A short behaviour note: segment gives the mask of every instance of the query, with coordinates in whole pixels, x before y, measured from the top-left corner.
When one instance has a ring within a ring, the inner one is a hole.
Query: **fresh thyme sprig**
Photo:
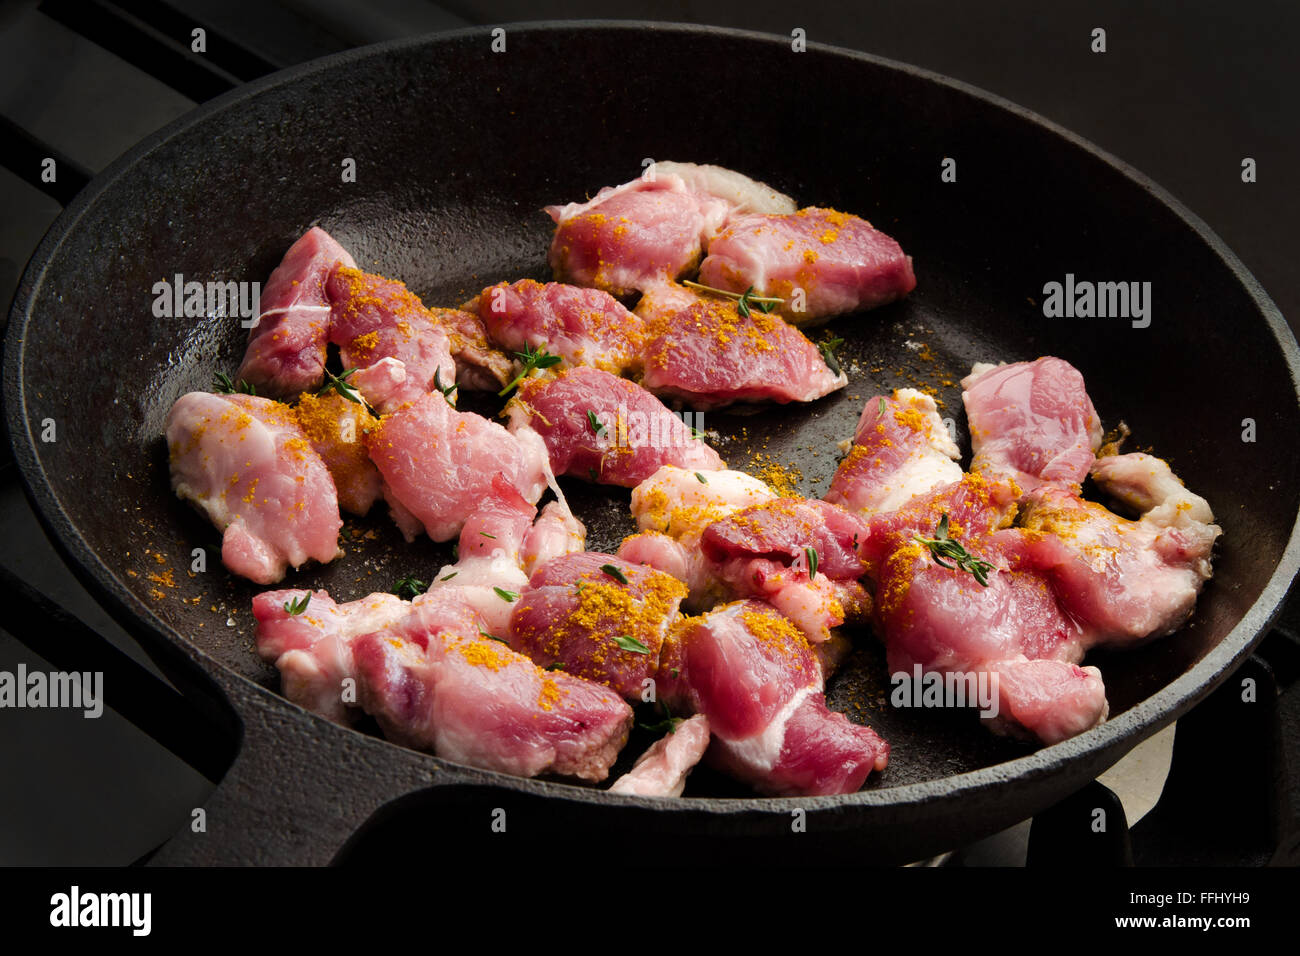
[[[534,370],[549,368],[561,362],[561,357],[547,352],[544,345],[535,351],[526,345],[524,351],[512,353],[524,364],[521,372],[497,394],[502,397],[510,393],[517,385],[528,377]]]
[[[603,573],[625,585],[629,584],[628,579],[621,569],[613,564],[605,564],[600,566],[600,569]]]
[[[225,373],[219,372],[214,375],[213,386],[218,393],[225,394],[241,393],[255,396],[257,393],[254,385],[242,379],[237,382],[232,381],[231,377]]]
[[[286,613],[292,616],[297,616],[302,614],[307,608],[311,599],[311,593],[307,592],[297,599],[293,599],[285,602],[283,606]]]
[[[346,400],[362,406],[368,412],[377,418],[379,414],[366,400],[355,386],[349,380],[359,369],[354,367],[344,370],[341,374],[336,375],[327,369],[323,369],[326,381],[324,385],[318,390],[317,395],[323,395],[333,390]]]
[[[430,585],[415,577],[409,575],[401,578],[397,581],[393,589],[393,593],[402,598],[413,599],[426,591]]]
[[[988,573],[996,569],[992,563],[976,558],[961,543],[949,537],[949,516],[944,512],[935,530],[935,537],[928,539],[914,534],[914,540],[928,547],[936,563],[946,568],[970,573],[981,586],[988,587]]]
[[[844,342],[844,338],[832,338],[818,344],[818,348],[826,364],[836,376],[842,374],[842,368],[837,358],[834,353],[835,349]]]
[[[620,649],[640,654],[647,655],[651,654],[650,648],[640,641],[630,635],[619,635],[614,638],[614,642]]]
[[[455,382],[448,386],[442,386],[440,379],[440,370],[435,367],[433,383],[435,388],[447,399],[449,403],[453,402],[452,393],[457,390],[458,386]]]
[[[805,553],[810,581],[815,579],[819,565],[819,554],[815,548],[810,546],[805,548]]]
[[[737,300],[737,310],[743,317],[749,317],[751,307],[765,314],[771,313],[779,305],[784,304],[785,299],[778,297],[754,295],[754,288],[752,284],[743,294],[712,287],[689,280],[685,280],[681,283],[687,287]]]

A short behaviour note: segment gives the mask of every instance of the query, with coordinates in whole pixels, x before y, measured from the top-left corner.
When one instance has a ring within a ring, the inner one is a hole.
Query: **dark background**
[[[338,0],[171,0],[166,6],[241,43],[277,68],[365,43],[447,28],[555,18],[632,18],[716,24],[785,35],[801,26],[810,41],[857,49],[928,68],[997,93],[1084,136],[1153,178],[1204,219],[1244,261],[1295,328],[1300,309],[1296,231],[1300,198],[1294,179],[1300,154],[1296,52],[1300,34],[1300,6],[1292,2],[1031,2],[1027,0],[883,0],[843,5],[778,2],[676,2],[652,4],[499,0],[377,0],[364,4]],[[0,863],[126,863],[146,852],[185,822],[210,788],[207,782],[111,712],[95,722],[69,712],[4,710],[0,720]],[[83,3],[6,4],[0,13],[0,114],[93,173],[143,137],[196,104],[97,44]],[[144,656],[71,579],[50,551],[11,474],[0,487],[0,559],[142,661]],[[22,268],[60,207],[34,186],[39,169],[0,172],[0,302],[7,307]],[[49,666],[0,632],[0,669]],[[1090,52],[1091,30],[1107,31],[1107,53]],[[1241,160],[1256,159],[1258,182],[1241,182]],[[546,136],[546,117],[538,116],[538,136]],[[628,82],[654,83],[649,75]]]

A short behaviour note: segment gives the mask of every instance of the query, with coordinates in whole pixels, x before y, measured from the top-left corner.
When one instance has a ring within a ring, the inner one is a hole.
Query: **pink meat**
[[[724,468],[724,461],[653,395],[634,383],[596,368],[574,368],[555,375],[531,379],[522,384],[511,406],[511,430],[525,425],[540,434],[547,448],[553,473],[579,476],[600,483],[634,487],[666,463],[701,473]]]
[[[291,246],[268,280],[260,298],[261,315],[251,332],[245,356],[236,376],[256,386],[261,393],[279,398],[292,399],[302,392],[316,388],[322,382],[328,339],[330,306],[325,281],[337,264],[352,268],[356,264],[348,253],[320,227],[313,227]]]
[[[730,597],[758,597],[772,604],[803,631],[808,639],[817,644],[831,639],[830,629],[850,620],[862,620],[870,602],[858,580],[866,569],[857,552],[868,531],[862,520],[838,507],[821,501],[783,498],[745,508],[710,525],[700,538],[700,550],[711,576]],[[815,555],[816,567],[814,572],[810,551]]]
[[[558,281],[593,287],[619,297],[679,277],[699,265],[704,243],[721,227],[731,209],[729,202],[691,190],[681,178],[667,173],[650,181],[640,178],[620,186],[603,188],[591,201],[545,208],[557,225],[548,260]]]
[[[446,541],[458,534],[468,517],[492,494],[493,480],[499,473],[530,504],[536,503],[546,486],[545,448],[537,441],[518,438],[482,416],[453,409],[440,394],[424,394],[383,418],[379,427],[366,437],[370,455],[385,480],[385,496],[415,518],[434,541]]]
[[[332,306],[330,340],[340,347],[340,358],[345,368],[365,369],[386,358],[396,359],[404,365],[406,374],[401,390],[393,396],[393,401],[410,401],[435,389],[435,380],[443,389],[456,382],[456,367],[450,352],[450,340],[436,313],[428,308],[400,282],[347,267],[339,267],[328,277],[327,288]]]
[[[752,215],[733,217],[722,232],[712,239],[700,270],[700,280],[704,285],[740,293],[752,286],[757,294],[785,299],[779,310],[789,321],[800,323],[876,307],[907,295],[917,285],[910,258],[904,254],[898,243],[860,218],[830,209],[809,207],[789,215]],[[796,290],[802,290],[805,301],[801,310],[796,299]]]
[[[379,629],[409,614],[409,604],[392,594],[374,593],[358,601],[336,604],[325,590],[292,589],[264,592],[253,599],[252,608],[256,621],[256,648],[263,659],[274,664],[280,672],[284,696],[295,703],[338,723],[349,724],[355,715],[356,698],[345,701],[343,680],[356,677],[351,645],[357,637]],[[291,614],[288,607],[307,598],[307,607],[298,614]]]
[[[412,614],[397,624],[358,639],[354,646],[362,707],[376,719],[389,740],[434,752],[442,758],[477,767],[523,776],[548,772],[596,782],[604,779],[626,740],[633,720],[631,709],[612,690],[561,672],[547,672],[499,642],[480,636],[481,619],[451,599],[432,593],[412,603]]]
[[[1026,531],[1008,527],[1014,508],[1015,487],[970,473],[959,482],[918,497],[901,510],[869,518],[870,533],[862,550],[875,585],[874,628],[885,644],[890,672],[911,674],[916,664],[926,672],[998,675],[1001,706],[994,727],[1002,731],[1032,735],[1046,743],[1057,742],[1061,728],[1086,729],[1103,720],[1107,711],[1104,688],[1096,668],[1074,668],[1086,649],[1086,633],[1063,605],[1034,555]],[[943,514],[950,516],[949,534],[976,558],[994,565],[982,587],[971,573],[941,566],[918,537],[933,538]],[[1054,667],[1032,667],[1027,673],[1053,675],[1051,680],[1016,680],[1028,662],[1054,661]],[[1059,693],[1049,707],[1040,698],[1054,689]]]
[[[564,672],[605,684],[626,698],[638,700],[657,667],[661,648],[687,588],[669,575],[604,554],[584,552],[561,556],[538,567],[518,599],[510,618],[510,645],[544,668],[559,664]]]
[[[493,477],[490,493],[481,500],[465,522],[459,536],[456,562],[439,568],[430,584],[429,591],[442,590],[456,594],[460,600],[478,612],[488,633],[503,636],[508,632],[510,614],[518,592],[526,586],[528,578],[521,566],[523,544],[532,529],[536,507],[524,499],[501,473]]]
[[[646,322],[644,387],[663,398],[679,400],[695,408],[715,408],[738,402],[809,402],[847,385],[847,376],[831,372],[819,350],[803,334],[776,315],[751,309],[748,318],[740,314],[733,299],[698,295],[679,285],[660,285],[646,292],[635,309]]]
[[[288,406],[263,398],[240,394],[222,395],[193,391],[176,400],[165,422],[172,486],[179,498],[193,502],[223,534],[222,561],[229,570],[262,585],[280,581],[289,565],[296,568],[311,559],[326,563],[341,555],[337,537],[342,525],[334,482],[319,455],[311,446]]]
[[[1096,667],[1083,667],[1059,660],[1018,660],[999,662],[991,668],[998,678],[999,715],[988,722],[994,730],[1014,736],[1029,736],[1047,744],[1056,743],[1088,730],[1106,718],[1109,709],[1100,672]]]
[[[1167,509],[1165,497],[1152,496],[1142,517],[1135,521],[1118,516],[1098,504],[1082,500],[1065,489],[1044,485],[1023,499],[1020,521],[1026,532],[1027,548],[1037,566],[1046,569],[1066,609],[1087,628],[1087,644],[1124,645],[1173,632],[1190,618],[1203,583],[1211,576],[1211,551],[1220,532],[1205,501],[1189,492],[1173,477],[1165,463],[1144,454],[1100,459],[1094,475],[1103,489],[1118,472],[1146,474],[1156,480],[1165,479],[1162,493],[1172,499]]]
[[[766,605],[752,600],[725,605],[675,630],[662,654],[658,682],[659,696],[676,714],[684,710],[706,715],[712,732],[709,759],[766,794],[805,795],[854,792],[872,771],[886,768],[889,746],[870,730],[825,709],[819,661],[799,630]]]
[[[476,313],[462,309],[432,308],[431,312],[448,335],[450,350],[457,367],[456,383],[465,390],[496,391],[507,384],[513,376],[513,359],[492,345],[484,322]]]
[[[971,432],[974,457],[970,470],[1009,476],[1026,492],[1047,481],[1079,485],[1088,473],[1102,438],[1100,421],[1087,394],[1081,374],[1065,360],[1045,356],[1035,361],[995,366],[977,365],[962,382],[964,402]]]
[[[520,556],[521,567],[525,574],[529,575],[542,564],[556,557],[584,550],[586,535],[586,528],[561,502],[553,501],[546,505],[525,537]]]
[[[873,396],[865,403],[850,450],[838,467],[825,500],[863,515],[896,510],[916,496],[961,479],[962,469],[956,460],[960,454],[938,415],[934,399],[913,389],[900,389],[888,398],[882,395]]]
[[[492,341],[502,348],[515,353],[544,348],[550,353],[562,357],[569,366],[590,366],[617,374],[641,371],[642,321],[606,292],[557,282],[541,283],[526,279],[511,283],[501,283],[484,289],[473,305]]]
[[[680,722],[638,758],[632,770],[622,776],[611,785],[608,792],[651,797],[680,797],[684,791],[686,777],[703,756],[709,744],[710,736],[707,718],[703,715],[697,715]]]

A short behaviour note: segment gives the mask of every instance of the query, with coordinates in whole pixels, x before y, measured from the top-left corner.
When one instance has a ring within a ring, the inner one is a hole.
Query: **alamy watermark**
[[[154,296],[153,315],[158,318],[193,317],[213,316],[218,317],[238,317],[243,328],[254,328],[261,317],[260,306],[261,283],[257,282],[217,281],[200,282],[195,280],[186,281],[184,275],[177,272],[171,280],[163,279],[154,284],[151,290]]]
[[[92,719],[100,717],[103,712],[103,672],[55,672],[29,671],[24,663],[19,663],[15,671],[0,670],[0,709],[54,708],[81,709],[85,718]]]
[[[892,673],[890,679],[892,687],[890,702],[896,708],[963,708],[976,706],[982,718],[996,718],[999,712],[998,676],[995,672],[979,671],[924,672],[920,664],[914,664],[912,674],[903,671]]]
[[[621,402],[612,417],[607,413],[587,412],[587,428],[594,436],[594,444],[599,450],[651,448],[657,449],[690,447],[694,442],[704,438],[704,416],[702,412],[686,412],[658,411],[651,413],[629,409]]]
[[[1151,281],[1102,281],[1076,280],[1074,273],[1067,273],[1064,282],[1050,281],[1043,286],[1044,300],[1042,304],[1043,316],[1050,318],[1128,318],[1133,328],[1145,328],[1151,325],[1152,285]]]

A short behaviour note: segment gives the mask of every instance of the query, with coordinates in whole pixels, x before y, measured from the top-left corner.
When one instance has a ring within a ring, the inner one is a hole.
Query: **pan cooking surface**
[[[1260,595],[1282,556],[1297,512],[1300,463],[1279,450],[1300,428],[1286,360],[1255,299],[1211,245],[1148,188],[1048,127],[962,90],[866,58],[816,50],[792,59],[786,42],[737,34],[609,27],[578,33],[547,29],[513,34],[507,57],[470,35],[347,55],[201,113],[119,168],[24,286],[30,320],[8,365],[12,418],[30,430],[34,460],[51,491],[36,494],[56,532],[129,609],[247,678],[275,688],[275,672],[254,654],[250,600],[260,589],[223,571],[216,532],[170,493],[161,422],[174,399],[237,367],[247,335],[232,318],[154,318],[151,288],[161,278],[264,281],[289,244],[313,223],[325,227],[369,270],[402,279],[430,305],[454,305],[501,279],[543,278],[551,225],[541,206],[580,198],[637,175],[644,157],[713,163],[738,169],[810,205],[828,205],[863,216],[898,239],[915,261],[919,287],[906,301],[813,330],[810,338],[840,337],[849,387],[812,405],[765,408],[754,414],[706,413],[704,424],[731,468],[797,470],[796,492],[822,494],[868,394],[907,385],[932,386],[970,454],[957,382],[973,362],[1061,356],[1080,368],[1106,427],[1125,419],[1134,432],[1127,450],[1151,448],[1212,505],[1225,534],[1194,621],[1176,635],[1130,652],[1089,658],[1104,670],[1113,719],[1184,673],[1220,643]],[[890,767],[868,789],[941,779],[1030,752],[984,731],[973,714],[890,709],[883,651],[865,631],[850,662],[829,688],[831,706],[875,727],[893,746]],[[450,555],[449,546],[403,542],[380,506],[367,519],[346,518],[344,560],[290,574],[285,586],[326,588],[340,601],[391,588],[406,573],[427,579]],[[1041,310],[1042,286],[1068,274],[1099,281],[1151,281],[1153,323],[1141,330],[1122,319],[1046,319]],[[611,551],[632,528],[627,492],[565,479],[564,489],[589,530],[588,548]],[[688,793],[732,795],[735,786],[701,770]],[[958,158],[958,182],[939,181],[945,156]],[[1241,442],[1242,419],[1256,419],[1260,441]],[[40,422],[57,422],[57,441],[39,442]],[[357,182],[341,182],[344,158],[356,160]],[[206,572],[192,572],[196,547],[206,547]]]

